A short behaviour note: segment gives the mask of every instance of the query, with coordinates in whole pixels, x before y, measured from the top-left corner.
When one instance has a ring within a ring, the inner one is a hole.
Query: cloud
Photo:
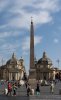
[[[4,10],[7,6],[9,2],[9,0],[0,0],[0,12]]]
[[[16,51],[20,46],[20,44],[16,43],[11,43],[13,44],[9,43],[5,43],[2,45],[1,46],[0,52],[4,53],[3,52],[9,53],[10,51],[10,53],[15,51],[16,53]]]
[[[22,46],[23,51],[26,51],[30,49],[30,37],[26,37],[23,41]],[[34,39],[34,44],[35,46],[40,43],[41,43],[42,39],[42,37],[40,36],[35,36]]]
[[[24,51],[22,53],[23,57],[24,55],[27,56],[28,54],[28,52]]]
[[[22,48],[24,51],[29,49],[30,47],[30,37],[26,37],[23,41],[22,46]]]
[[[35,45],[36,45],[42,42],[42,36],[35,36],[35,40],[33,41],[35,41]]]
[[[56,11],[60,10],[60,5],[59,7],[60,3],[59,5],[60,0],[39,0],[39,3],[37,0],[35,3],[35,7],[40,9],[45,10],[52,12],[56,12]],[[36,7],[36,5],[37,5],[37,6]]]
[[[9,26],[7,27],[12,27],[19,28],[24,27],[28,28],[30,23],[30,19],[32,15],[35,23],[36,24],[40,24],[38,23],[42,24],[49,23],[53,21],[53,18],[51,14],[52,13],[60,10],[59,1],[60,0],[37,0],[39,1],[33,0],[34,1],[30,0],[23,0],[25,1],[17,0],[12,0],[14,1],[11,0],[11,3],[10,0],[6,1],[8,0],[6,0],[5,1],[3,0],[4,1],[0,3],[0,7],[2,3],[1,11],[4,9],[2,8],[6,6],[10,3],[11,5],[7,8],[5,8],[4,12],[6,9],[6,14],[4,16],[8,15],[7,16],[6,18],[5,18],[7,26],[5,27]],[[8,23],[7,21],[8,19]]]
[[[52,20],[52,16],[49,15],[51,14],[46,11],[42,11],[38,14],[37,15],[33,14],[30,13],[29,15],[28,13],[24,14],[23,15],[22,17],[18,17],[10,20],[10,23],[8,25],[9,27],[22,28],[24,27],[25,28],[29,29],[30,24],[31,16],[33,16],[33,18],[35,25],[39,24],[43,24],[47,23],[52,22],[53,18]]]
[[[38,1],[35,0],[31,3],[33,4],[28,4],[24,5],[23,9],[26,13],[30,14],[29,13],[37,15],[37,13],[40,17],[40,12],[44,12],[45,11],[49,13],[50,14],[54,12],[56,12],[60,10],[61,8],[60,7],[59,0],[36,0]],[[51,14],[50,16],[52,17]],[[47,17],[47,19],[48,19],[48,18]],[[42,22],[42,24],[43,24],[43,23]]]
[[[60,41],[56,38],[54,40],[55,45],[56,44]]]
[[[7,32],[3,32],[1,33],[0,34],[0,38],[5,38],[10,36],[12,34]]]
[[[10,32],[0,32],[0,40],[4,39],[4,38],[15,37],[25,34],[25,32],[22,29],[21,32],[18,31],[10,31]],[[22,33],[21,32],[22,32]]]

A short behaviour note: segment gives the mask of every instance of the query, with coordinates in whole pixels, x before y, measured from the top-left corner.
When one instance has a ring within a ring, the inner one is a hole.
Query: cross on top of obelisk
[[[31,15],[31,22],[33,22],[33,17]]]

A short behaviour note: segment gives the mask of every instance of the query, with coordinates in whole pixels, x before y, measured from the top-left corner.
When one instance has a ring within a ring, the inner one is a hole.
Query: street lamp
[[[57,61],[58,65],[58,69],[59,67],[60,60],[58,59]]]

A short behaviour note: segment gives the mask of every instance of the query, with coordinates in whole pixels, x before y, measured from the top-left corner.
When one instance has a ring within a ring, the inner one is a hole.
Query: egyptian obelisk
[[[36,77],[36,71],[34,63],[34,28],[32,18],[31,20],[30,33],[30,64],[29,77],[29,81],[31,82],[35,81]]]

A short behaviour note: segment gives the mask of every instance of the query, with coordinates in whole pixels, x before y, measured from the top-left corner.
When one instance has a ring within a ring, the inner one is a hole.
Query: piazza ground
[[[61,82],[57,82],[57,84],[55,86],[54,93],[52,93],[54,94],[50,93],[50,86],[40,86],[40,95],[37,96],[36,94],[33,96],[28,96],[30,97],[27,96],[26,87],[25,86],[21,86],[21,87],[17,89],[17,96],[12,96],[8,95],[10,96],[5,96],[4,93],[4,89],[5,85],[4,87],[2,83],[2,86],[0,86],[0,100],[61,100],[61,94],[60,96],[59,91],[61,88]],[[13,94],[13,93],[12,92],[12,94]]]

